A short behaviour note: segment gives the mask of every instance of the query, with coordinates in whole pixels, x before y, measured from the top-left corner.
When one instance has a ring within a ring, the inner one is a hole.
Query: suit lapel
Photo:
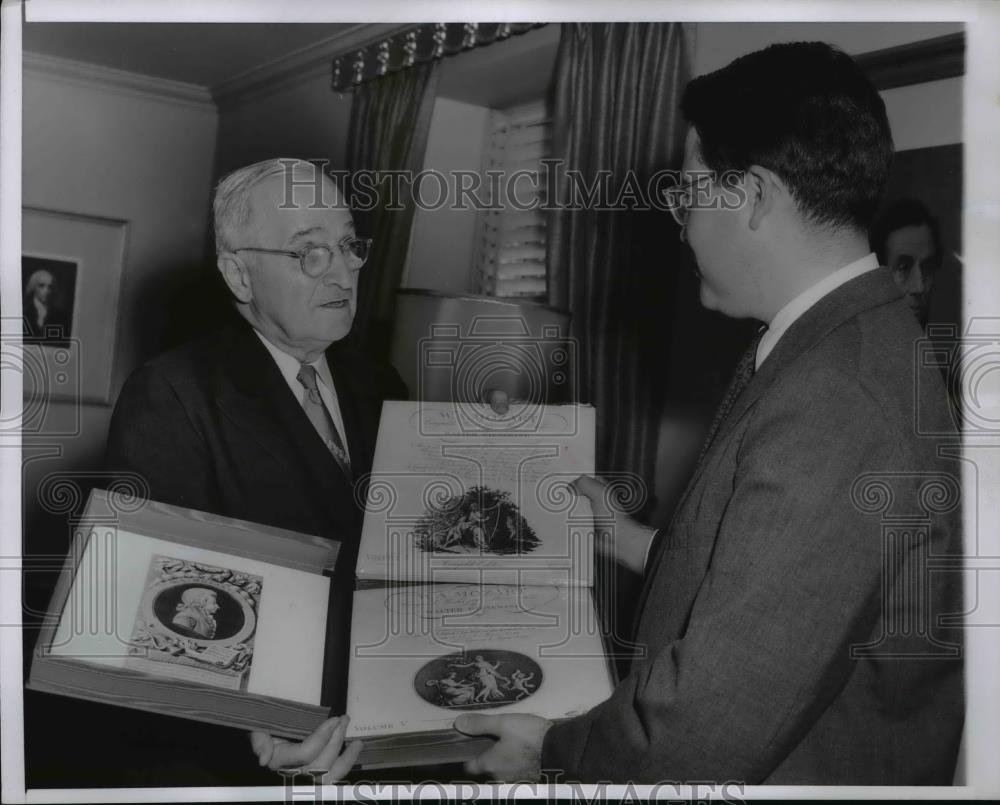
[[[897,300],[900,294],[888,272],[875,269],[846,283],[824,297],[793,323],[780,339],[760,368],[751,378],[733,405],[727,417],[720,424],[708,454],[718,445],[723,443],[743,416],[772,385],[779,376],[801,356],[819,344],[831,331],[863,311]],[[700,477],[709,462],[703,459],[698,465],[677,508],[683,506],[690,491]]]
[[[325,509],[333,521],[344,521],[343,503],[353,497],[352,484],[318,436],[274,361],[249,325],[233,329],[226,358],[226,367],[231,384],[217,395],[218,404],[224,415],[286,468],[292,476],[305,478],[309,496],[314,506]]]
[[[780,339],[760,368],[751,378],[733,405],[727,417],[720,424],[711,445],[697,466],[675,510],[674,520],[683,511],[692,492],[697,486],[713,452],[726,441],[743,416],[772,385],[782,372],[819,343],[834,329],[864,311],[898,300],[899,292],[889,272],[875,269],[846,283],[824,297],[792,324]],[[666,534],[661,531],[650,555],[636,611],[637,624],[648,595],[651,583],[664,549]]]
[[[898,300],[899,292],[889,272],[875,269],[846,283],[821,299],[790,326],[738,398],[729,416],[719,429],[718,439],[725,439],[746,412],[788,367],[819,344],[835,329],[864,311]]]

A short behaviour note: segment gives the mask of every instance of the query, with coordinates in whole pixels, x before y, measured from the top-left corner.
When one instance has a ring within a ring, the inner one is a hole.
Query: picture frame
[[[327,719],[336,694],[334,676],[325,666],[339,655],[327,645],[333,608],[333,580],[340,544],[328,539],[163,504],[95,488],[73,530],[73,543],[48,607],[32,657],[27,689],[250,730],[258,729],[289,738],[303,739]],[[198,612],[210,625],[196,623]]]
[[[110,404],[118,332],[120,288],[128,245],[128,222],[124,220],[32,207],[22,207],[22,295],[24,383],[24,398]]]

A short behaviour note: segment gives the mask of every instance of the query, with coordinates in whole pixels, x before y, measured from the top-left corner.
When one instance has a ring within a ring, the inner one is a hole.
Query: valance
[[[452,54],[505,39],[545,24],[546,23],[432,23],[418,25],[356,51],[336,58],[332,67],[332,88],[336,91],[343,91],[378,77]]]

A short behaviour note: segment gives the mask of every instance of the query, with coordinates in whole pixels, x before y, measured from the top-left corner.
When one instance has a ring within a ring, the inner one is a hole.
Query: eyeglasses
[[[255,247],[242,247],[230,250],[234,253],[245,251],[279,255],[299,259],[302,273],[311,278],[319,278],[332,267],[334,255],[333,248],[327,245],[313,245],[299,251],[278,250]],[[336,244],[345,261],[350,269],[360,269],[368,259],[373,241],[371,238],[348,238]]]
[[[693,205],[693,194],[688,190],[703,183],[711,177],[702,174],[688,182],[669,188],[666,192],[668,203],[675,198],[668,208],[676,223],[683,229],[688,222],[690,210]]]

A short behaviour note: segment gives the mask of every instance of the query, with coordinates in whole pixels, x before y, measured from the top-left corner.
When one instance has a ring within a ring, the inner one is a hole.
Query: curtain
[[[555,209],[549,213],[548,293],[551,305],[571,312],[571,336],[575,339],[578,359],[578,397],[597,408],[597,471],[603,474],[632,473],[651,491],[665,382],[669,324],[681,244],[669,212],[650,203],[648,184],[657,171],[680,169],[686,131],[678,112],[680,96],[690,74],[685,25],[674,23],[564,23],[557,57],[553,104],[553,158],[559,161]],[[605,171],[611,174],[604,203],[565,203],[573,198],[573,170],[588,187]]]
[[[438,62],[433,61],[381,77],[358,86],[353,97],[347,148],[348,171],[408,171],[411,176],[422,170],[436,90]],[[395,296],[405,267],[415,207],[408,182],[379,182],[378,203],[371,209],[355,208],[355,224],[360,235],[374,238],[372,254],[360,274],[356,315],[350,338],[352,343],[374,356],[388,358]],[[401,198],[391,197],[390,190],[396,183],[402,189]],[[387,209],[391,202],[397,202],[402,209]]]
[[[689,73],[685,26],[674,23],[563,23],[554,84],[553,113],[553,157],[563,170],[554,178],[556,203],[549,215],[548,291],[550,304],[571,313],[570,334],[577,347],[577,398],[595,405],[597,416],[596,469],[630,500],[629,510],[642,520],[655,508],[652,491],[669,350],[670,319],[682,244],[669,212],[654,205],[648,182],[660,171],[678,170],[682,164],[685,129],[677,109]],[[606,644],[620,674],[625,674],[637,648],[630,641],[640,579],[602,555],[595,557],[594,595],[607,635]],[[573,171],[584,185],[593,189],[602,172],[609,177],[607,191],[590,202],[573,197]]]

